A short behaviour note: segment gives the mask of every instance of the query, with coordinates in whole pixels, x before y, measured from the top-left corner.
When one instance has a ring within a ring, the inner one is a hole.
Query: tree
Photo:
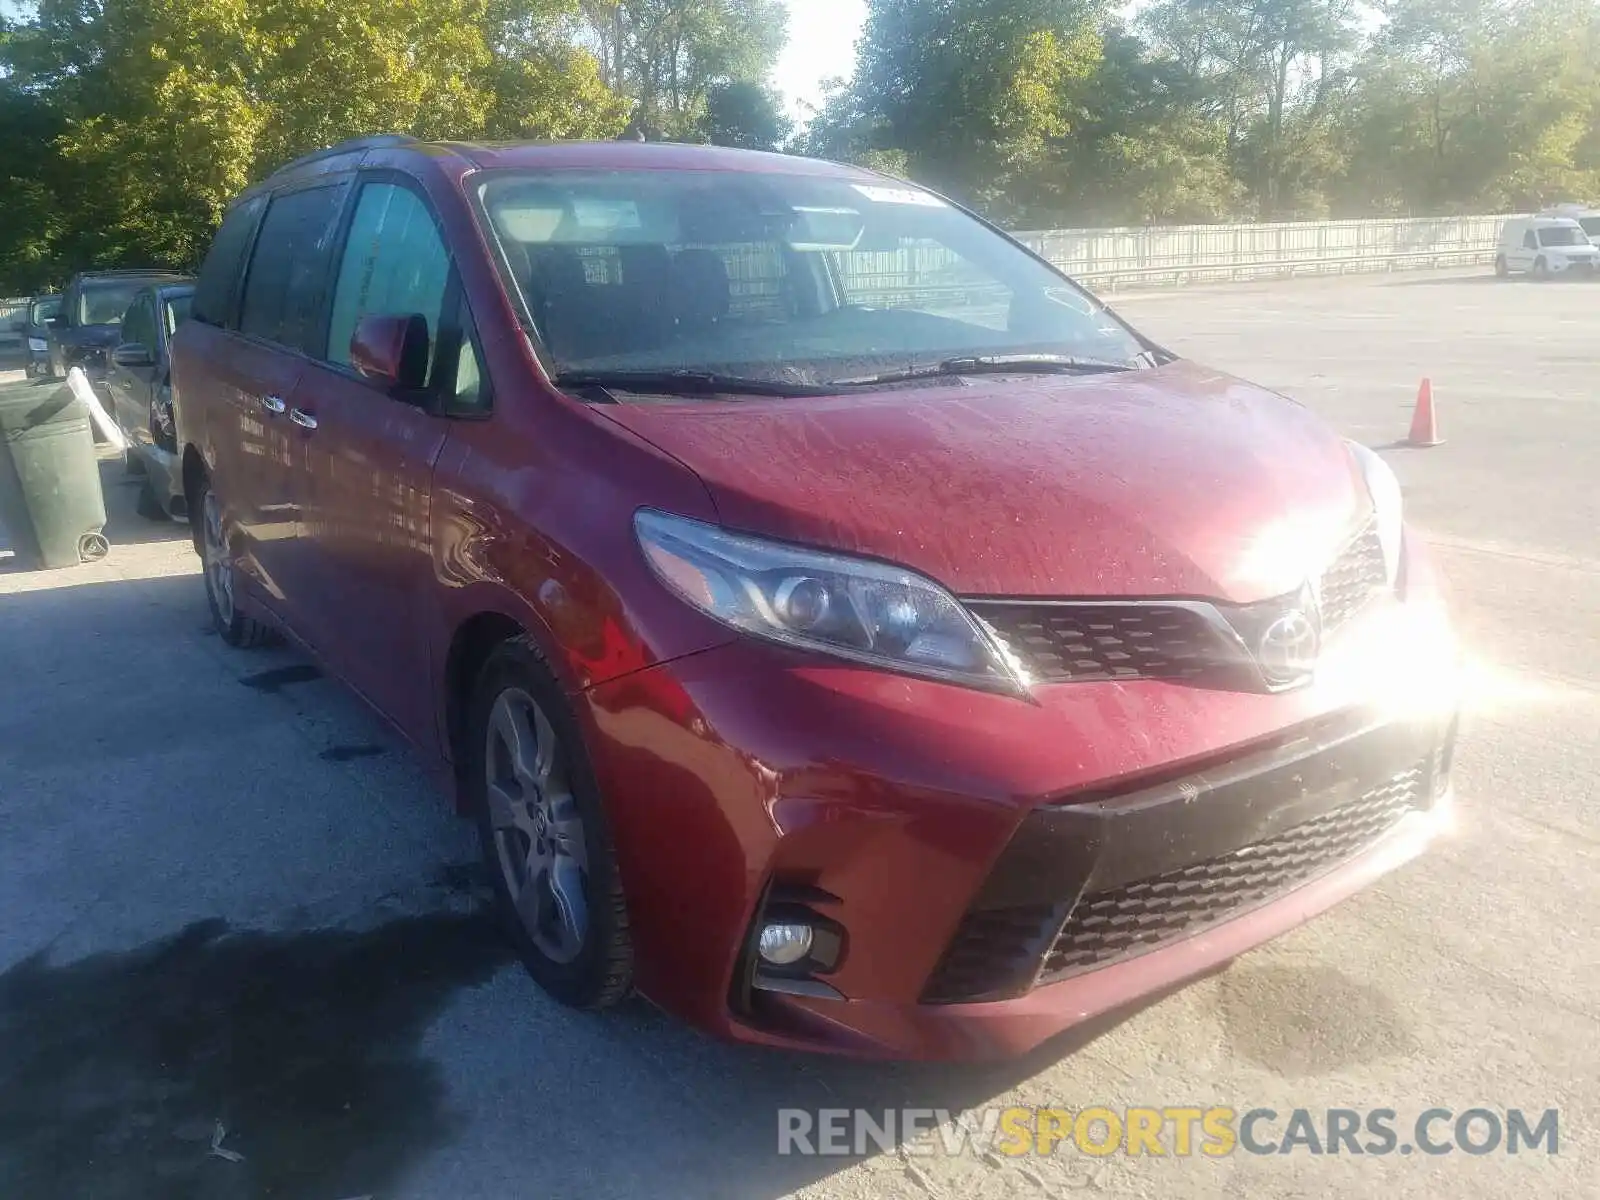
[[[30,219],[31,260],[54,279],[82,265],[196,266],[230,197],[289,158],[355,135],[390,132],[469,140],[489,136],[612,136],[624,123],[623,105],[603,86],[593,57],[570,42],[569,11],[562,0],[187,0],[41,0],[35,19],[13,31],[0,53],[12,90],[52,114],[58,170],[51,220]]]
[[[793,132],[793,123],[784,113],[778,99],[769,88],[747,81],[732,81],[713,85],[708,91],[700,128],[707,141],[717,145],[757,150],[776,151]]]
[[[1358,0],[1159,0],[1142,14],[1141,27],[1154,46],[1209,86],[1216,116],[1224,122],[1236,172],[1247,182],[1262,220],[1312,214],[1324,203],[1319,189],[1326,172],[1329,122],[1348,83],[1350,63],[1358,46]]]
[[[851,110],[850,125],[881,142],[874,148],[903,150],[911,172],[919,178],[980,205],[1002,219],[1026,220],[1038,206],[1039,179],[1050,170],[1051,151],[1071,135],[1076,117],[1067,83],[1091,73],[1100,53],[1092,6],[1085,0],[871,0],[850,96],[840,107]]]
[[[601,62],[603,82],[635,103],[634,126],[654,136],[692,137],[704,116],[710,89],[722,84],[764,82],[785,42],[788,14],[781,0],[582,0],[584,39]]]

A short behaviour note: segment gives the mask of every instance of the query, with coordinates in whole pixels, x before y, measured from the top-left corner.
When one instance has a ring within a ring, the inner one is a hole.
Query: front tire
[[[1542,256],[1535,260],[1532,270],[1533,277],[1537,280],[1542,281],[1548,281],[1551,275],[1547,262]]]
[[[479,678],[471,704],[469,784],[483,855],[492,879],[500,918],[531,977],[562,1004],[581,1009],[601,1009],[622,1000],[631,990],[633,956],[629,924],[606,815],[578,726],[557,683],[531,639],[519,636],[493,651]]]
[[[214,626],[225,643],[236,648],[251,648],[271,642],[272,637],[269,627],[239,611],[235,597],[236,576],[231,551],[223,523],[221,505],[212,488],[210,478],[202,477],[195,507],[196,541],[201,551],[206,595]]]
[[[1504,255],[1497,255],[1494,261],[1494,272],[1497,278],[1504,279],[1508,278],[1509,274],[1509,267],[1506,259]]]

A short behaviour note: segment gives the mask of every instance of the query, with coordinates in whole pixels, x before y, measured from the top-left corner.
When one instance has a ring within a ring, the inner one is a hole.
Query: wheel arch
[[[467,617],[456,625],[443,661],[441,715],[444,746],[455,782],[455,799],[458,812],[467,815],[471,809],[465,774],[469,758],[466,727],[474,689],[485,664],[498,647],[515,638],[529,636],[537,643],[542,640],[527,624],[497,609],[485,609]]]
[[[198,518],[198,490],[207,470],[202,454],[192,443],[187,443],[184,448],[181,464],[184,501],[190,518],[191,533],[196,553],[201,552]]]

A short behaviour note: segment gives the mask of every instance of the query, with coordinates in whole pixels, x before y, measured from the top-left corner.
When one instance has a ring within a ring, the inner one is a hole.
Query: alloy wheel
[[[520,921],[537,950],[555,963],[570,963],[581,953],[589,927],[586,894],[588,867],[583,823],[567,777],[565,758],[550,720],[527,692],[513,686],[500,693],[491,708],[486,737],[486,801],[498,870]]]

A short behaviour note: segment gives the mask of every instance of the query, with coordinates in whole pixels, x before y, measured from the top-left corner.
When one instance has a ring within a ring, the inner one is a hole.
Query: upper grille
[[[969,911],[923,992],[923,1002],[942,1004],[1022,994],[1036,982],[1049,982],[1158,948],[1233,917],[1289,891],[1362,852],[1426,797],[1433,752],[1344,805],[1228,853],[1079,897],[1061,896],[1056,903],[1032,903]]]
[[[1143,678],[1190,678],[1216,666],[1227,654],[1228,646],[1204,615],[1190,608],[1157,603],[1047,604],[973,602],[971,606],[1040,683]]]
[[[1321,577],[1320,590],[1322,626],[1325,635],[1331,633],[1352,617],[1387,584],[1387,571],[1383,549],[1375,522],[1371,522],[1353,538]]]
[[[1350,858],[1379,838],[1421,799],[1427,771],[1421,763],[1348,804],[1229,854],[1081,898],[1045,958],[1039,981],[1045,982],[1152,949],[1247,911]]]

